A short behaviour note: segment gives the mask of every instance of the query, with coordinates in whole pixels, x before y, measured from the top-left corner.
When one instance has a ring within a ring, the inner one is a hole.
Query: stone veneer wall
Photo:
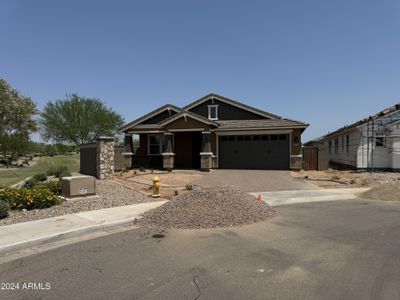
[[[101,137],[96,140],[97,146],[97,155],[96,174],[97,179],[108,179],[112,178],[114,171],[114,137]]]

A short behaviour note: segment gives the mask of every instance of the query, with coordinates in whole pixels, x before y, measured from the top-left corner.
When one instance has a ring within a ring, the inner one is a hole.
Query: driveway
[[[165,232],[165,238],[152,238],[158,231],[141,228],[59,248],[0,265],[0,282],[14,283],[19,282],[50,283],[50,290],[0,290],[0,299],[199,299],[321,299],[325,300],[336,299],[400,299],[400,203],[359,200],[300,204],[277,208],[277,216],[265,222],[236,228],[197,230],[172,230]]]
[[[295,178],[290,175],[290,171],[260,170],[237,170],[215,169],[212,170],[201,178],[193,182],[194,184],[218,186],[225,185],[233,185],[246,192],[256,192],[279,191],[297,190],[318,189],[318,187],[310,183],[305,182],[303,179]]]

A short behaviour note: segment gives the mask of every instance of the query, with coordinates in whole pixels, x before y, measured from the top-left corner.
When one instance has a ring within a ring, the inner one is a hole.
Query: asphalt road
[[[6,263],[0,265],[0,282],[20,283],[20,289],[12,291],[0,290],[0,299],[306,299],[400,299],[400,204],[358,200],[301,204],[279,207],[277,216],[266,222],[237,228],[188,231],[169,230],[163,238],[153,238],[153,234],[161,232],[141,228],[59,248]],[[50,283],[50,290],[21,290],[23,282]]]

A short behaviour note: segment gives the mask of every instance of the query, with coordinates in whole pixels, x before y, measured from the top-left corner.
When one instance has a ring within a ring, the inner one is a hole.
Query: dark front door
[[[219,168],[234,169],[258,169],[287,170],[290,166],[290,148],[289,135],[239,135],[235,136],[219,136]]]
[[[174,134],[174,140],[175,162],[175,168],[200,168],[200,162],[201,140],[201,132],[182,132]]]

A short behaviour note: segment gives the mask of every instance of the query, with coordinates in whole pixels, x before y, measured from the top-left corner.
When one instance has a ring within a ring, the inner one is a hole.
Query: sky
[[[341,0],[335,1],[284,0],[268,1],[207,0],[85,1],[1,0],[0,19],[0,76],[25,95],[31,97],[41,110],[48,101],[63,99],[67,93],[76,93],[82,96],[99,98],[123,116],[127,122],[167,103],[183,106],[211,92],[227,97],[281,116],[306,122],[310,125],[303,135],[303,142],[315,138],[400,102],[400,1]]]

